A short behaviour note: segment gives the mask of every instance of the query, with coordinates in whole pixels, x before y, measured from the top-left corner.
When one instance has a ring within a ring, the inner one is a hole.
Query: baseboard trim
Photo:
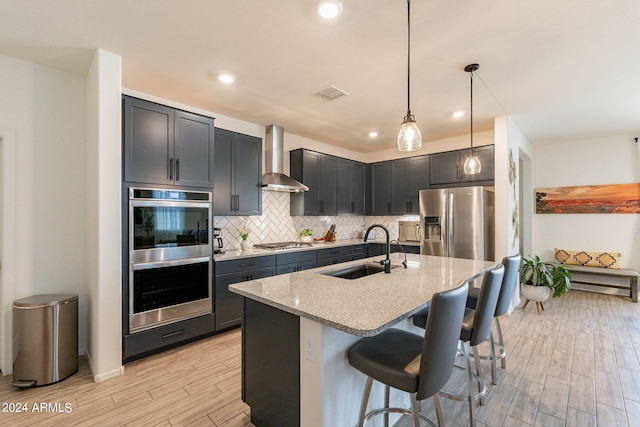
[[[124,374],[124,366],[121,365],[120,367],[111,371],[103,373],[96,373],[96,370],[89,352],[86,350],[86,356],[88,360],[90,370],[92,374],[94,382],[100,382],[119,376]]]

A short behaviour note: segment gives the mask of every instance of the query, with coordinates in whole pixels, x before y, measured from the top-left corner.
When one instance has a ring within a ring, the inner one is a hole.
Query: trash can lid
[[[24,298],[14,301],[13,308],[34,308],[52,306],[60,305],[78,299],[78,295],[72,294],[44,294],[40,295],[36,295]]]

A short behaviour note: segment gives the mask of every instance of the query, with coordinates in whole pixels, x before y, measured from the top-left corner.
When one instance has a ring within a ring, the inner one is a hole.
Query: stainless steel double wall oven
[[[212,313],[212,249],[210,227],[212,223],[212,192],[141,188],[129,188],[129,334],[191,318]]]

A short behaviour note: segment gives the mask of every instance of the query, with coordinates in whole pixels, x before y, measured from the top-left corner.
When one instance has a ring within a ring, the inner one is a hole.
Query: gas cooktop
[[[269,250],[283,250],[288,249],[301,248],[312,247],[312,243],[300,242],[274,242],[276,243],[254,244],[254,248]]]

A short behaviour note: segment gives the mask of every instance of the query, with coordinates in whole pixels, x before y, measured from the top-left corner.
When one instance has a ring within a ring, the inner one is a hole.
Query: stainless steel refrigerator
[[[490,261],[494,260],[494,191],[485,187],[476,186],[445,189],[423,190],[419,192],[420,200],[421,241],[421,254]]]

